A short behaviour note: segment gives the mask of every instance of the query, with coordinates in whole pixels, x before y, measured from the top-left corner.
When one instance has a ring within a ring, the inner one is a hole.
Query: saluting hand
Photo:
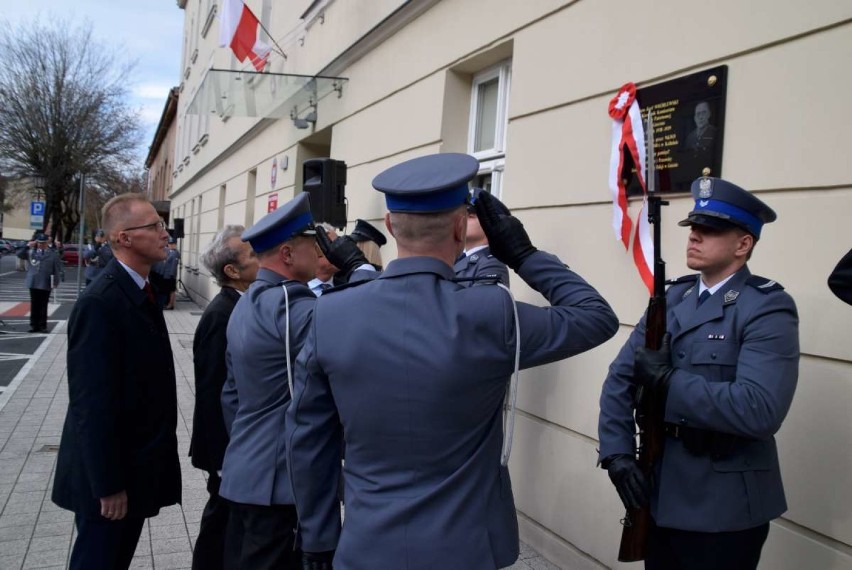
[[[353,271],[362,265],[368,263],[364,253],[360,250],[355,242],[348,236],[341,236],[331,241],[326,231],[323,227],[319,226],[316,229],[316,240],[322,252],[326,257],[330,263],[339,269],[343,278],[347,280]]]
[[[488,240],[491,253],[498,259],[517,272],[525,259],[537,251],[533,245],[521,221],[509,214],[504,214],[499,211],[501,204],[498,199],[483,191],[476,200],[475,207],[480,224]],[[503,210],[508,211],[504,205]]]

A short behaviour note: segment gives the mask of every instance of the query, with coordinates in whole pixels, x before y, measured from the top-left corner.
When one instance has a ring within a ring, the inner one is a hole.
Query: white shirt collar
[[[144,288],[145,284],[148,281],[138,273],[123,262],[117,259],[117,260],[128,273],[140,289]]]
[[[710,294],[713,295],[729,281],[736,273],[730,275],[726,278],[712,287],[708,287],[704,284],[703,279],[700,279],[699,288],[699,296],[705,290],[709,290]]]
[[[485,245],[476,246],[470,249],[464,251],[466,257],[468,257],[477,252],[489,246],[487,245],[489,244],[483,244]]]

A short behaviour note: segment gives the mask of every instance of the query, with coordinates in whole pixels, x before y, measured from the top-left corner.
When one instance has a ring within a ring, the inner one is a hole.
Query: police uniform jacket
[[[661,464],[656,466],[656,484],[651,501],[652,515],[659,526],[691,531],[712,532],[736,531],[755,527],[781,515],[786,508],[774,436],[788,412],[797,383],[799,354],[797,309],[794,302],[778,283],[751,275],[745,266],[702,304],[698,306],[698,275],[679,279],[667,291],[667,329],[672,334],[671,347],[674,371],[670,379],[664,421],[680,428],[699,429],[685,434],[712,436],[696,449],[682,433],[667,435]],[[636,386],[632,381],[635,349],[644,343],[645,325],[643,317],[612,364],[602,390],[599,425],[600,458],[633,453],[634,429],[632,410]]]
[[[193,466],[211,472],[221,470],[228,439],[222,414],[221,396],[227,373],[226,358],[227,339],[226,332],[229,319],[240,296],[239,292],[233,288],[225,286],[206,308],[196,329],[193,342],[193,357],[195,376],[195,403],[190,451]]]
[[[222,394],[222,411],[230,439],[225,453],[220,496],[235,502],[258,505],[294,504],[286,466],[284,421],[291,399],[288,383],[285,348],[286,306],[282,285],[286,285],[289,297],[290,357],[293,366],[305,339],[317,298],[305,284],[289,280],[269,269],[261,268],[255,281],[237,303],[227,327],[227,360],[228,374]]]
[[[88,262],[84,274],[87,279],[93,280],[98,277],[102,270],[113,257],[110,246],[105,243],[91,246],[86,249],[83,254],[84,259]]]
[[[514,366],[516,340],[512,304],[506,291],[496,286],[465,287],[455,282],[452,268],[434,257],[413,257],[394,260],[377,279],[327,293],[318,299],[312,327],[297,366],[294,403],[288,411],[289,459],[304,551],[337,550],[333,567],[341,570],[387,568],[462,570],[492,569],[511,565],[518,557],[518,528],[508,469],[500,465],[504,395]],[[521,368],[528,368],[577,354],[608,340],[617,330],[617,319],[603,297],[550,253],[536,252],[520,267],[519,275],[549,300],[552,308],[518,303],[521,338]],[[335,490],[340,469],[340,423],[346,441],[345,473],[346,523],[341,532],[339,504]]]
[[[177,405],[174,367],[168,332],[162,315],[119,263],[113,259],[98,280],[85,289],[75,304],[69,320],[67,361],[69,404],[60,444],[52,499],[58,506],[89,516],[97,516],[100,511],[99,499],[126,490],[128,497],[128,517],[148,517],[157,515],[159,508],[181,502],[181,477],[176,438]]]
[[[47,249],[41,250],[33,246],[29,254],[29,264],[25,281],[25,286],[30,289],[51,290],[51,275],[53,278],[53,285],[56,286],[60,283],[63,272],[63,267],[60,255],[54,249]]]
[[[169,249],[167,258],[163,261],[162,275],[164,279],[175,279],[177,275],[178,264],[180,259],[180,253],[175,249]]]
[[[509,275],[508,268],[491,254],[490,247],[486,247],[460,259],[454,265],[454,270],[456,278],[463,279],[490,276],[495,276],[499,282],[507,286],[509,285]],[[470,286],[476,283],[473,279],[469,281],[461,281],[460,284]]]

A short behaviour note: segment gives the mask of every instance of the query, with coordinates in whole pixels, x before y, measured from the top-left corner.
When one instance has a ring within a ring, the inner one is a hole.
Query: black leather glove
[[[638,463],[633,456],[623,454],[610,458],[606,466],[609,476],[615,487],[621,500],[625,507],[637,509],[648,504],[651,491],[649,482],[639,467]]]
[[[499,260],[514,270],[517,271],[524,261],[537,250],[531,243],[530,239],[521,222],[514,216],[500,213],[498,204],[502,206],[498,199],[485,192],[481,192],[475,203],[475,207],[480,224],[488,240],[491,253]]]
[[[637,348],[635,352],[634,367],[634,378],[644,387],[664,400],[667,395],[670,378],[674,370],[671,360],[671,333],[666,333],[663,337],[661,346],[659,350],[654,350],[644,347]]]
[[[368,262],[364,254],[358,247],[354,240],[347,236],[340,236],[332,242],[329,238],[325,229],[320,226],[316,227],[316,240],[321,250],[331,264],[332,264],[340,270],[339,275],[342,279],[347,280],[355,269]]]
[[[302,556],[302,570],[333,570],[332,562],[336,551],[332,550],[331,551],[317,552],[307,552],[303,551]]]

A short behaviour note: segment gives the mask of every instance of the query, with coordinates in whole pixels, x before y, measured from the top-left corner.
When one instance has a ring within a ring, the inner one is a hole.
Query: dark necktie
[[[698,302],[699,306],[707,300],[711,295],[710,291],[706,289],[699,295]]]
[[[323,292],[333,287],[332,286],[332,285],[328,283],[321,283],[319,286],[320,291]]]
[[[146,294],[149,300],[152,305],[156,306],[156,302],[153,290],[150,282],[146,281],[144,285],[143,290]]]

